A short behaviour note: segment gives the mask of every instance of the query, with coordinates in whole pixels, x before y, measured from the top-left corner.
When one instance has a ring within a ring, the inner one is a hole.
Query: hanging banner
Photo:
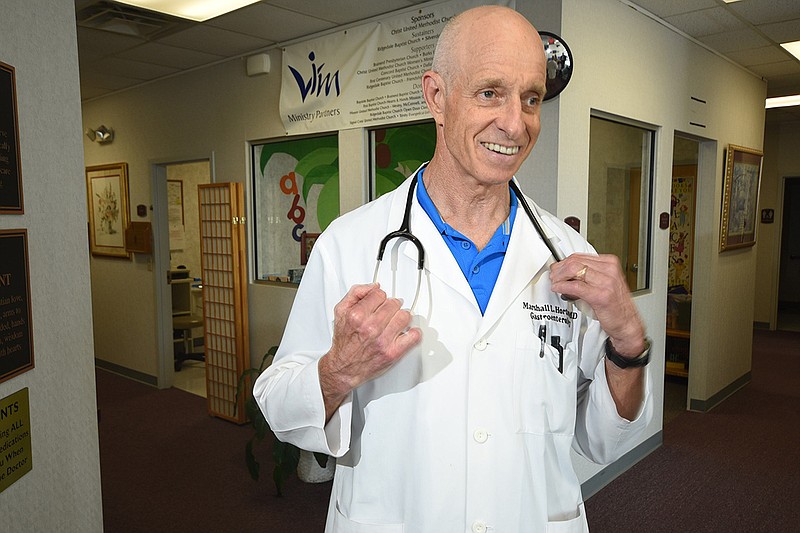
[[[283,51],[280,113],[287,134],[302,134],[320,132],[431,118],[421,93],[421,76],[431,65],[437,39],[447,21],[461,11],[486,3],[479,0],[453,0],[413,10],[379,21],[366,24],[286,47]],[[514,0],[507,0],[494,3],[514,7]]]

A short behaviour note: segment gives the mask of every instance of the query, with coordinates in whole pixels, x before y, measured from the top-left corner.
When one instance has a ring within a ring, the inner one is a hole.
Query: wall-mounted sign
[[[774,223],[774,209],[770,208],[761,210],[761,223],[768,224]]]
[[[283,48],[281,81],[280,114],[287,134],[301,134],[406,122],[431,118],[422,95],[421,84],[422,74],[430,67],[438,37],[448,20],[465,9],[485,4],[487,0],[451,0],[414,9]],[[493,0],[488,3],[514,7],[516,0]]]
[[[27,229],[14,229],[12,230],[0,230],[0,287],[0,383],[34,367],[30,299],[27,235]]]
[[[25,388],[7,397],[0,399],[0,493],[22,477],[32,470],[29,395],[29,388]]]
[[[23,201],[21,169],[19,150],[19,133],[17,112],[15,68],[0,61],[0,214],[24,214]]]

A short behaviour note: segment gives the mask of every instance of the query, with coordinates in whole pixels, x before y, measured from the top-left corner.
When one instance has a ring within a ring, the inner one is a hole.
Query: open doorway
[[[206,159],[156,165],[154,175],[155,233],[161,236],[156,267],[165,272],[164,304],[157,306],[163,316],[157,321],[165,327],[160,366],[164,386],[172,386],[200,396],[206,397],[206,376],[203,338],[203,315],[198,194],[198,185],[212,183],[211,161]]]
[[[674,139],[671,184],[671,204],[669,238],[666,338],[665,363],[664,425],[686,410],[687,402],[691,337],[691,319],[695,232],[695,217],[698,187],[698,168],[700,148],[700,141],[676,133]]]
[[[784,183],[779,272],[777,330],[800,331],[800,177],[785,177]]]

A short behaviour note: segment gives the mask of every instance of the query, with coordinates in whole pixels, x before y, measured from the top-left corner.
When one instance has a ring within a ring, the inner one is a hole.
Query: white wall
[[[181,201],[184,229],[182,233],[183,242],[170,242],[170,268],[175,269],[179,266],[183,266],[191,271],[191,276],[196,278],[202,276],[200,251],[201,247],[199,225],[199,198],[198,189],[200,184],[207,184],[211,182],[209,160],[181,163],[167,166],[166,171],[167,180],[174,181],[180,181],[182,186],[182,196]],[[131,220],[137,220],[141,218],[132,213]],[[136,206],[131,206],[132,212]]]
[[[770,208],[775,209],[775,222],[771,224],[758,224],[757,243],[758,264],[755,289],[755,301],[756,305],[754,321],[775,327],[779,278],[779,261],[781,234],[781,223],[783,215],[783,199],[784,177],[800,177],[800,152],[797,148],[800,143],[800,123],[767,124],[764,145],[764,156],[759,209]]]
[[[152,205],[151,186],[152,164],[212,158],[216,167],[211,170],[217,182],[237,181],[246,182],[250,171],[247,141],[284,136],[277,109],[280,80],[274,74],[250,78],[246,77],[244,60],[235,60],[224,64],[83,104],[84,127],[93,127],[101,123],[115,129],[115,141],[107,146],[84,141],[86,165],[123,161],[129,164],[130,205]],[[165,274],[153,271],[146,256],[137,255],[133,262],[93,257],[91,261],[95,328],[96,358],[154,377],[158,375],[156,324],[155,277]],[[252,352],[254,362],[270,346],[278,342],[295,290],[252,285],[250,292]],[[272,52],[273,72],[279,71],[280,54]]]
[[[693,320],[693,360],[690,396],[704,402],[749,371],[755,253],[750,249],[718,255],[719,207],[722,184],[722,152],[727,143],[762,148],[764,82],[615,0],[578,1],[548,2],[541,0],[517,0],[517,9],[528,16],[539,29],[562,34],[575,55],[575,73],[572,82],[559,97],[544,104],[540,142],[520,173],[520,182],[541,204],[563,218],[571,214],[587,221],[589,118],[593,109],[650,124],[657,128],[654,219],[661,212],[669,212],[673,135],[676,130],[718,141],[704,149],[698,203],[698,245],[695,270],[696,297]],[[86,164],[129,162],[131,205],[151,202],[149,163],[195,159],[215,154],[217,181],[249,181],[248,141],[284,136],[278,116],[280,54],[271,50],[272,74],[247,78],[242,60],[236,60],[84,104],[84,125],[106,124],[118,133],[113,144],[105,146],[84,142]],[[146,263],[92,259],[92,275],[94,291],[97,357],[151,375],[157,374],[154,289],[156,272],[148,272]],[[646,436],[653,436],[661,429],[668,250],[668,230],[654,230],[652,290],[636,297],[654,341],[654,361],[650,368],[654,381],[656,417]],[[251,357],[256,363],[270,346],[279,342],[294,294],[291,288],[252,284],[249,291]],[[360,129],[340,132],[340,159],[343,163],[340,186],[342,212],[362,204],[365,162],[364,136]],[[704,130],[688,124],[697,117],[689,103],[692,95],[708,100]],[[580,464],[581,476],[585,480],[599,470],[594,465]],[[116,316],[99,312],[110,308],[109,301],[125,310]]]
[[[33,469],[0,494],[0,530],[20,532],[62,531],[102,532],[102,514],[91,312],[89,291],[86,195],[81,139],[80,102],[74,4],[73,0],[0,0],[0,60],[16,68],[20,145],[25,215],[0,215],[0,229],[28,228],[32,322],[35,368],[0,385],[0,398],[27,387],[29,391]]]
[[[723,148],[730,143],[761,149],[763,138],[765,82],[700,47],[617,0],[563,0],[562,35],[576,57],[573,81],[561,95],[561,115],[559,134],[559,159],[558,216],[574,215],[587,221],[589,117],[593,109],[655,126],[657,131],[654,225],[660,212],[669,212],[673,139],[675,130],[717,141],[716,151],[705,152],[705,164],[701,164],[697,208],[697,239],[692,327],[692,361],[690,369],[689,397],[704,402],[750,371],[755,253],[752,248],[718,255]],[[635,296],[644,317],[657,354],[649,369],[654,381],[656,416],[646,436],[654,435],[661,429],[668,252],[668,230],[654,229],[652,290]],[[706,115],[699,118],[691,104],[691,95],[708,101]],[[596,465],[578,461],[582,480],[600,469]],[[705,129],[689,125],[704,118]]]

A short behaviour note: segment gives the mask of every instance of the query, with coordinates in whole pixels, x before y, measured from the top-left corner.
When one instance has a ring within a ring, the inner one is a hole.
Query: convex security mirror
[[[569,82],[571,78],[573,70],[573,58],[570,50],[566,43],[558,36],[551,32],[539,32],[544,48],[546,60],[546,94],[544,98],[545,101],[553,98],[562,92]]]

